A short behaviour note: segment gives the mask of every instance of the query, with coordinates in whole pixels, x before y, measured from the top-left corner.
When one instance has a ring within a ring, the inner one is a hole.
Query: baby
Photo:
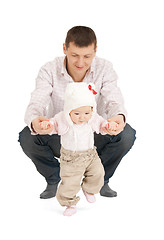
[[[88,202],[92,203],[96,201],[94,194],[98,193],[104,184],[104,169],[100,159],[94,146],[94,132],[103,134],[104,135],[106,134],[103,128],[105,127],[111,130],[116,130],[118,124],[115,122],[108,122],[96,113],[96,103],[95,98],[96,92],[93,84],[79,83],[74,82],[67,85],[64,104],[64,111],[57,114],[53,118],[48,121],[40,122],[42,129],[48,129],[52,124],[55,128],[51,134],[57,134],[61,136],[60,172],[61,182],[58,188],[56,196],[58,201],[62,206],[66,206],[64,213],[65,216],[70,216],[76,213],[76,205],[80,198],[76,195],[79,191],[81,187]]]

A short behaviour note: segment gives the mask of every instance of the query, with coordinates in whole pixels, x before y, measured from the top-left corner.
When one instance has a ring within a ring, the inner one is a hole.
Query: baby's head
[[[81,124],[87,122],[91,119],[93,113],[97,112],[96,111],[96,106],[95,95],[96,93],[93,84],[87,84],[83,82],[79,83],[75,82],[67,85],[66,91],[65,94],[64,111],[66,119],[71,126],[74,122],[76,124]]]
[[[80,107],[75,109],[70,112],[70,114],[69,114],[71,119],[73,123],[78,124],[86,123],[87,122],[91,119],[92,115],[93,107],[89,106],[82,106],[84,107]]]

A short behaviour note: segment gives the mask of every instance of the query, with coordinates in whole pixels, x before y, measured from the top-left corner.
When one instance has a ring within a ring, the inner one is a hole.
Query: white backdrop
[[[163,69],[164,57],[164,20],[162,0],[113,0],[89,1],[85,0],[81,1],[69,0],[58,1],[52,0],[7,0],[0,3],[0,29],[1,33],[0,44],[1,112],[1,153],[0,196],[1,202],[0,206],[1,232],[3,240],[14,239],[20,240],[33,239],[54,239],[60,237],[70,239],[96,238],[117,240],[124,239],[128,240],[151,239],[164,240],[164,235],[162,229],[164,211],[163,204],[164,197],[163,190],[164,179],[163,174],[163,104],[163,87],[164,73]],[[137,131],[137,140],[133,148],[121,163],[109,185],[118,192],[118,197],[113,199],[103,198],[97,195],[97,203],[89,205],[80,191],[81,200],[78,205],[78,213],[70,218],[62,216],[63,209],[58,203],[55,198],[47,200],[40,200],[39,195],[44,189],[46,185],[44,179],[38,174],[30,160],[24,155],[17,141],[18,133],[24,126],[24,113],[35,85],[35,79],[39,70],[42,65],[58,56],[63,55],[62,46],[68,29],[76,25],[85,25],[91,27],[96,33],[98,40],[98,50],[97,55],[111,61],[119,77],[118,83],[123,93],[128,114],[128,121]]]

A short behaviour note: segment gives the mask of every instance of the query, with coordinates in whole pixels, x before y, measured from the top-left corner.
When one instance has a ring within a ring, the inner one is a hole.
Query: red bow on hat
[[[94,89],[93,90],[91,85],[88,85],[88,88],[91,92],[92,90],[92,92],[95,96],[97,93]]]

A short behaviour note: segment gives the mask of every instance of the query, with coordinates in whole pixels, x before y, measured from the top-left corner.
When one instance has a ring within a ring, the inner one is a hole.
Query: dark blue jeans
[[[61,157],[60,156],[60,138],[57,134],[51,135],[32,135],[28,127],[25,127],[19,134],[19,141],[22,148],[25,154],[32,160],[36,167],[39,173],[45,177],[47,183],[51,184],[56,183],[60,181],[60,164],[57,158]],[[97,147],[97,151],[105,170],[105,175],[104,180],[106,184],[114,173],[121,160],[127,153],[133,145],[136,138],[135,135],[135,130],[127,123],[125,127],[121,133],[116,136],[104,135],[99,134],[95,134],[95,146]]]

